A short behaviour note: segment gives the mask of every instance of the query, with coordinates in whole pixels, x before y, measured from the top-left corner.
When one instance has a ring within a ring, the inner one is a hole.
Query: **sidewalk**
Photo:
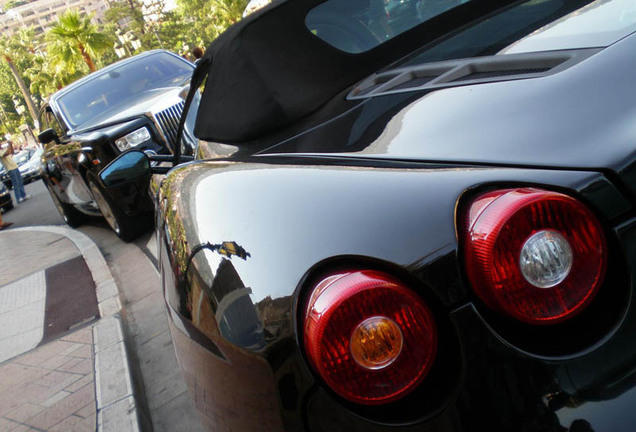
[[[0,432],[45,431],[142,431],[119,313],[121,307],[116,284],[104,259],[96,245],[86,236],[74,230],[58,226],[15,229],[0,232],[0,346]]]

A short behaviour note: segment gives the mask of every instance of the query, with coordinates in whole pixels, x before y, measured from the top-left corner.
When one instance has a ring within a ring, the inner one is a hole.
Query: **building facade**
[[[94,21],[99,24],[103,22],[104,14],[108,7],[108,0],[37,0],[27,4],[10,9],[5,13],[0,15],[0,28],[2,35],[9,36],[17,32],[19,28],[33,27],[37,33],[42,33],[47,29],[55,24],[59,16],[70,9],[76,9],[81,12],[90,13],[95,13]]]

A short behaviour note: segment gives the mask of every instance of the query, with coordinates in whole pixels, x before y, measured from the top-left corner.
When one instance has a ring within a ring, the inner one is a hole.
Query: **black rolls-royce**
[[[631,0],[475,0],[451,1],[302,0],[276,3],[246,18],[214,42],[192,77],[196,83],[208,74],[194,131],[200,140],[196,160],[172,168],[158,194],[157,225],[162,281],[176,351],[199,412],[212,430],[225,431],[628,432],[636,426],[636,151],[636,4]],[[145,155],[133,150],[100,174],[107,183],[123,168],[143,182],[152,170]]]
[[[120,238],[129,241],[152,227],[152,204],[145,187],[128,186],[116,189],[105,190],[98,176],[99,172],[122,152],[134,148],[154,154],[169,154],[174,144],[177,126],[183,106],[183,95],[187,88],[194,66],[177,55],[164,51],[150,51],[122,61],[91,74],[52,95],[40,114],[43,132],[38,137],[45,148],[43,159],[43,178],[57,208],[67,223],[74,227],[84,222],[89,215],[103,216]]]

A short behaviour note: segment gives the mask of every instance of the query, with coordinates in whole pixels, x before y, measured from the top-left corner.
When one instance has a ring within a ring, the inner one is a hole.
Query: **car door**
[[[53,129],[59,138],[59,142],[53,141],[44,145],[44,169],[50,187],[61,201],[81,208],[89,206],[93,199],[85,183],[78,166],[78,157],[82,149],[81,143],[73,139],[67,134],[68,129],[64,127],[54,114],[50,106],[46,106],[43,112],[42,123],[45,129]]]

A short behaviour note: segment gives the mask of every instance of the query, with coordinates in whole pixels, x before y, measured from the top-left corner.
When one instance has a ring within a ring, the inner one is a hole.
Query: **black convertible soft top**
[[[394,62],[427,43],[467,23],[485,16],[507,5],[517,3],[511,0],[470,0],[369,50],[355,54],[342,51],[328,44],[313,34],[306,25],[307,13],[325,0],[290,0],[273,4],[249,16],[228,29],[210,45],[198,68],[199,80],[205,71],[208,76],[197,117],[195,135],[202,140],[233,143],[249,141],[303,118],[320,107],[336,95],[375,71]],[[341,3],[344,16],[359,5],[377,0],[349,0]],[[197,85],[197,70],[192,84]]]

